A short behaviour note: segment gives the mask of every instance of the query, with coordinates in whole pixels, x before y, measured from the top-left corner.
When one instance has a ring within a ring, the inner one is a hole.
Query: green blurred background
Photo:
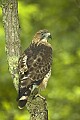
[[[53,58],[52,75],[48,83],[47,89],[41,93],[42,95],[46,97],[48,103],[49,115],[49,120],[80,120],[80,0],[20,0],[19,3],[19,14],[21,39],[22,47],[24,51],[31,41],[33,36],[38,30],[46,28],[47,29],[51,32],[53,39],[53,40],[49,42],[52,44],[53,50]],[[26,107],[24,110],[20,110],[17,108],[17,104],[16,100],[17,94],[15,89],[13,85],[13,82],[9,73],[8,68],[5,50],[5,38],[3,26],[2,21],[2,12],[0,7],[0,120],[29,120],[29,114],[26,109]]]

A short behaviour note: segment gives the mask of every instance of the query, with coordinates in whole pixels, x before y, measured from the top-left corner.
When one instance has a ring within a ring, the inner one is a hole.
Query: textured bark
[[[39,95],[40,96],[37,95],[34,99],[35,94],[39,93],[38,92],[38,88],[37,90],[36,88],[29,98],[26,106],[27,106],[27,109],[31,115],[30,118],[30,120],[48,120],[48,113],[47,106],[46,99]]]
[[[19,77],[17,68],[18,66],[18,61],[21,51],[20,53],[21,49],[20,43],[19,32],[19,26],[18,11],[18,4],[17,0],[2,0],[2,5],[3,21],[5,31],[6,43],[5,51],[6,49],[7,58],[9,66],[9,70],[11,75],[12,76],[14,85],[17,91],[18,91]],[[26,107],[27,105],[27,110],[29,111],[30,115],[31,115],[30,120],[48,120],[48,112],[46,106],[47,106],[46,101],[46,100],[38,96],[35,99],[34,97],[36,93],[37,91],[38,93],[37,88],[31,95],[29,98]]]
[[[9,66],[9,70],[12,76],[15,88],[16,88],[17,91],[18,89],[18,82],[19,82],[17,69],[18,61],[20,54],[20,45],[19,32],[19,28],[18,13],[18,9],[17,11],[18,5],[16,0],[2,0],[2,6],[3,20],[5,32],[6,41],[6,45],[5,50],[6,50],[7,58]]]

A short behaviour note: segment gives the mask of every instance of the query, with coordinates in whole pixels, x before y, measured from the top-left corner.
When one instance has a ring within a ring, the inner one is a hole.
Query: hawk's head
[[[36,43],[47,42],[49,38],[52,38],[50,32],[48,30],[44,29],[39,31],[35,34],[35,35],[32,41],[32,43]]]

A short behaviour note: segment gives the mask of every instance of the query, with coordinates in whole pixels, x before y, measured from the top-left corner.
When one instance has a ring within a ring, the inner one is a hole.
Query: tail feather
[[[31,87],[30,85],[27,89],[26,87],[24,88],[19,90],[18,103],[18,105],[19,109],[23,109],[25,106],[27,102],[29,96],[30,96],[31,91]]]
[[[18,103],[18,107],[21,109],[23,109],[25,106],[27,102],[28,98],[29,97],[31,92],[40,84],[42,80],[38,80],[40,81],[36,81],[36,83],[34,82],[27,86],[21,85],[19,87],[18,100],[17,98]]]
[[[18,103],[18,107],[19,109],[23,109],[27,102],[27,100],[19,100]]]

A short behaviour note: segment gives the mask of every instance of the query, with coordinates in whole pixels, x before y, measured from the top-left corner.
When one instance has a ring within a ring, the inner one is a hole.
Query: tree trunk
[[[6,42],[5,50],[7,55],[7,58],[9,66],[9,70],[13,79],[14,85],[17,91],[18,91],[18,83],[19,81],[17,68],[18,64],[18,60],[20,55],[20,51],[21,49],[20,45],[19,30],[19,24],[18,15],[18,11],[17,7],[18,9],[18,4],[16,0],[2,0],[2,6],[3,20],[5,32]]]
[[[14,85],[17,91],[18,91],[19,78],[18,71],[18,61],[21,51],[20,39],[19,34],[19,26],[18,11],[18,4],[17,0],[2,0],[2,5],[3,21],[5,31],[6,45],[6,50],[5,48],[7,56],[7,57],[9,68],[10,73],[12,77]],[[31,115],[30,120],[48,120],[48,112],[46,106],[47,106],[46,101],[46,100],[39,96],[34,99],[33,98],[36,93],[34,93],[38,90],[35,90],[31,95],[28,100],[28,102],[26,106],[27,106],[27,110],[29,111]]]

